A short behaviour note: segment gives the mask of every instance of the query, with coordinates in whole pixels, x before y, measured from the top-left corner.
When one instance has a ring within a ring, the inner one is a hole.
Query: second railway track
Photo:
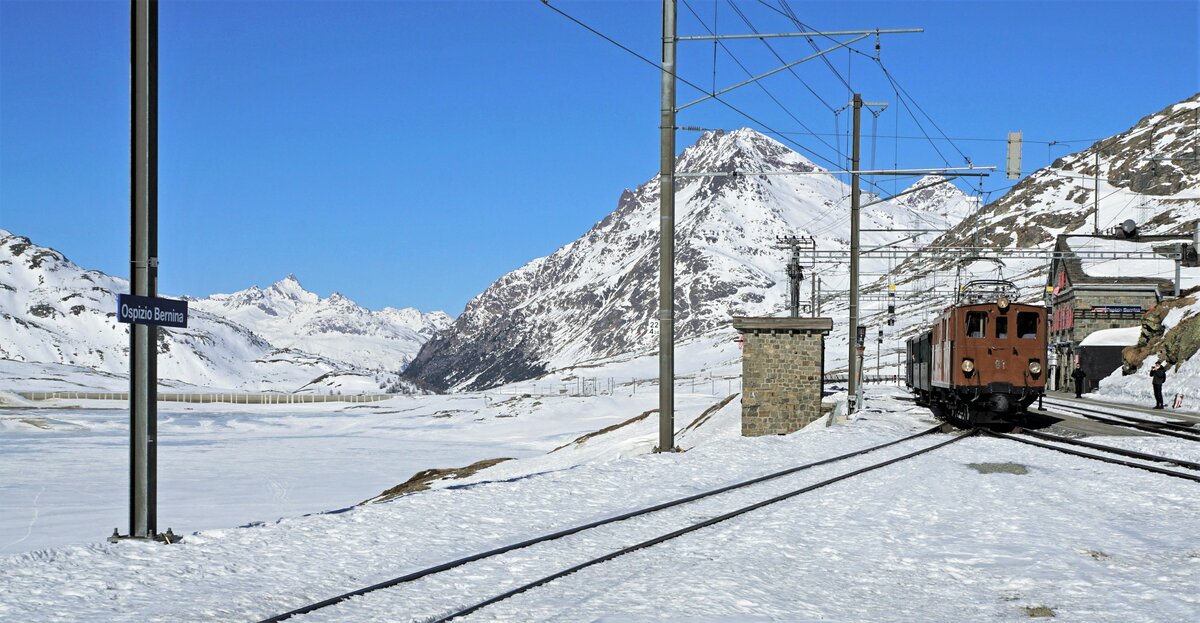
[[[1099,409],[1063,401],[1046,401],[1046,412],[1051,413],[1058,412],[1069,415],[1081,417],[1113,426],[1117,426],[1172,437],[1193,441],[1200,441],[1200,428],[1180,423],[1155,420],[1109,410]]]
[[[361,598],[380,591],[406,590],[406,612],[388,610],[383,619],[393,621],[448,621],[575,572],[794,497],[940,448],[970,436],[972,431],[861,467],[858,457],[935,433],[936,427],[917,434],[847,454],[791,468],[746,481],[534,538],[416,571],[263,619],[261,623],[272,623],[324,609],[321,618],[365,619],[374,616],[367,611],[368,604]],[[844,461],[852,463],[831,477],[826,469],[798,481],[794,474]],[[471,586],[481,578],[512,577],[504,586]],[[537,546],[562,540],[561,544],[546,550]],[[662,515],[666,509],[678,509]],[[613,548],[613,541],[623,545]]]

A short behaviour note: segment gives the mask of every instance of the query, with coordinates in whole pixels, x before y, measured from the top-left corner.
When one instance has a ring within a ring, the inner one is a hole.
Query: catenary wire
[[[786,106],[764,85],[759,81],[755,81],[755,85],[759,87],[780,109],[802,127],[811,131],[809,127]],[[713,43],[719,43],[722,50],[750,77],[754,77],[754,73],[722,42],[716,39]],[[715,28],[710,28],[691,5],[688,0],[684,0],[684,5],[709,34],[716,35]],[[819,137],[815,137],[828,147],[838,153],[840,159],[840,150]],[[714,72],[715,70],[715,59],[714,61]]]

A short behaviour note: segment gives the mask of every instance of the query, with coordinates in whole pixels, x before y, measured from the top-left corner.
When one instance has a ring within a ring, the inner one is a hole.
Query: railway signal
[[[896,284],[889,284],[888,289],[888,304],[887,309],[888,315],[887,324],[890,326],[894,326],[895,322],[895,298]]]
[[[794,318],[799,317],[800,305],[800,285],[804,278],[803,267],[800,262],[801,250],[815,251],[815,241],[812,236],[789,236],[776,236],[776,248],[791,249],[791,257],[785,269],[789,279],[789,302],[790,316]]]

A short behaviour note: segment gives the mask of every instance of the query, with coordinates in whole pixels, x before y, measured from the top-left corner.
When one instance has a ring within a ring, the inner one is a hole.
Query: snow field
[[[836,484],[586,570],[488,608],[467,620],[528,621],[773,620],[894,621],[1026,620],[1025,608],[1052,608],[1058,621],[1194,621],[1200,602],[1182,587],[1200,585],[1200,550],[1193,536],[1200,527],[1200,501],[1194,483],[1064,455],[1003,440],[972,438],[922,456]],[[176,547],[131,542],[68,547],[0,557],[0,620],[253,620],[465,555],[894,439],[932,424],[926,412],[899,401],[896,388],[868,386],[869,411],[854,422],[827,428],[817,425],[790,436],[747,439],[728,434],[739,413],[736,400],[712,417],[713,432],[679,434],[689,452],[656,456],[631,451],[652,427],[618,431],[551,454],[506,463],[445,487],[338,514],[294,518],[254,528],[202,531]],[[446,612],[449,602],[465,605],[592,557],[764,498],[936,442],[927,438],[724,496],[507,555],[502,559],[366,597],[309,615],[306,620],[415,620]],[[1195,452],[1179,440],[1125,438],[1099,440],[1195,460]],[[978,473],[968,463],[1020,463],[1029,473]],[[333,443],[352,443],[353,437],[325,436]]]
[[[158,528],[184,532],[215,527],[229,527],[345,507],[375,496],[425,468],[466,466],[478,460],[501,457],[537,457],[580,436],[617,423],[653,408],[658,394],[648,389],[636,395],[590,397],[477,394],[405,397],[369,404],[250,405],[159,403]],[[121,401],[66,401],[83,408],[13,408],[0,410],[0,555],[103,539],[117,526],[123,533],[128,528],[128,410]],[[550,454],[546,469],[562,469],[566,463],[651,451],[656,439],[657,421],[649,419],[621,432],[635,437],[626,447],[587,445],[582,455]],[[681,428],[724,397],[680,394],[676,405]]]

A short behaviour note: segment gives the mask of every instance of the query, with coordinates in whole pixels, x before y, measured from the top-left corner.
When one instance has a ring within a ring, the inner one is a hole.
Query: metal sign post
[[[157,108],[158,4],[156,0],[131,0],[131,293],[139,297],[155,297],[157,288]],[[143,539],[156,537],[156,522],[157,326],[139,323],[130,325],[131,344],[130,355],[130,498],[129,537]]]

